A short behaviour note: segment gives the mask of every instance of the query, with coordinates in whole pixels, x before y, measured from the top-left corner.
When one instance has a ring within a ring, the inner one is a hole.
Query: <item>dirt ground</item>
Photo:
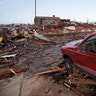
[[[64,45],[65,42],[63,43],[64,38],[58,37],[58,40],[63,42],[58,44],[54,43],[46,42],[37,38],[33,38],[33,39],[28,41],[27,47],[22,46],[20,49],[22,52],[24,54],[19,57],[19,62],[14,66],[26,66],[26,65],[30,66],[29,70],[25,72],[19,73],[18,74],[8,78],[0,80],[0,96],[96,96],[96,90],[93,89],[96,89],[96,81],[90,78],[88,78],[88,80],[92,80],[89,82],[93,82],[93,85],[91,86],[84,84],[82,86],[82,84],[75,87],[77,91],[78,90],[80,91],[78,92],[77,92],[65,86],[62,80],[61,78],[59,82],[54,79],[54,76],[58,78],[58,77],[62,75],[55,74],[51,75],[45,75],[35,76],[31,75],[33,74],[57,68],[60,63],[62,63],[63,60],[61,50],[61,46]],[[78,75],[75,79],[71,78],[70,81],[75,80],[80,83],[80,81],[85,82],[87,82],[87,79],[86,80]],[[63,78],[63,80],[67,80],[69,83],[68,79],[69,80],[68,78],[66,79]],[[81,78],[81,80],[79,79],[77,78]],[[73,89],[75,88],[73,87],[72,87]]]

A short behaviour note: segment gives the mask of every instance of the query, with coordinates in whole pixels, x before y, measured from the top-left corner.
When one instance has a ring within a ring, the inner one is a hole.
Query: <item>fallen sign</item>
[[[56,68],[58,69],[53,69],[46,71],[34,74],[32,74],[32,76],[36,76],[48,74],[59,72],[64,71],[64,68]]]

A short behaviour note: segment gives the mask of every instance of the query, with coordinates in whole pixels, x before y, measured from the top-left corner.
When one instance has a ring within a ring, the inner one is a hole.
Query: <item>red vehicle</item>
[[[82,69],[86,72],[91,76],[93,77],[93,75],[96,79],[96,32],[94,32],[92,33],[85,38],[85,39],[73,41],[65,44],[61,49],[62,52],[64,57],[65,63],[67,66],[67,68],[72,69],[72,66],[75,65]]]

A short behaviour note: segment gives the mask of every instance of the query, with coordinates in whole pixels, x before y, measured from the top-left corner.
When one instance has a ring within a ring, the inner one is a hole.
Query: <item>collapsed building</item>
[[[45,29],[50,27],[48,26],[53,27],[60,27],[68,25],[70,23],[71,25],[70,20],[71,19],[60,19],[60,17],[55,17],[55,15],[51,16],[53,17],[46,17],[40,16],[36,16],[34,20],[36,27],[40,28],[41,29]]]
[[[56,17],[54,14],[52,17],[50,16],[51,17],[45,16],[46,17],[42,16],[37,16],[34,18],[35,26],[37,29],[41,30],[41,29],[45,30],[49,30],[49,29],[53,30],[53,28],[55,32],[55,29],[59,29],[62,30],[63,33],[70,32],[79,32],[90,31],[94,31],[96,28],[96,26],[92,25],[94,24],[89,24],[87,23],[89,22],[85,23],[80,22],[72,21],[69,19],[61,19],[60,17]]]

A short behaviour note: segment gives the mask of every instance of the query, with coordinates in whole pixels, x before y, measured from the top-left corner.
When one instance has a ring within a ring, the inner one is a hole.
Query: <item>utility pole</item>
[[[35,23],[34,21],[36,27],[36,0],[35,1]]]

